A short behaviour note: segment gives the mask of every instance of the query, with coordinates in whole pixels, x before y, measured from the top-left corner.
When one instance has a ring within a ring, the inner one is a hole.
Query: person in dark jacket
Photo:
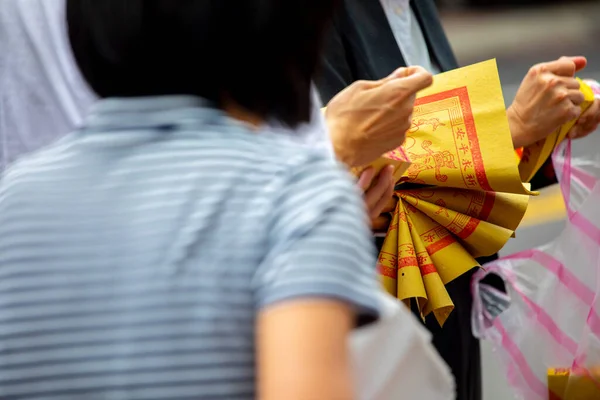
[[[326,46],[323,70],[317,82],[322,99],[326,103],[354,81],[382,79],[401,66],[419,65],[435,74],[460,67],[443,29],[434,0],[344,0],[342,9],[337,15]],[[564,57],[558,60],[533,66],[524,79],[514,102],[507,111],[515,148],[523,147],[549,135],[560,125],[579,116],[580,112],[579,106],[583,100],[578,83],[574,77],[575,73],[585,67],[587,61],[582,57]],[[474,270],[447,284],[447,289],[455,304],[455,309],[442,330],[434,319],[428,319],[425,323],[433,334],[434,345],[453,371],[457,385],[457,399],[462,400],[476,400],[482,398],[480,348],[478,340],[472,335],[470,317],[472,302],[470,283]],[[597,101],[574,132],[578,138],[594,131],[600,118],[600,106]],[[535,179],[538,186],[552,178],[540,177]],[[478,260],[483,264],[497,257]]]

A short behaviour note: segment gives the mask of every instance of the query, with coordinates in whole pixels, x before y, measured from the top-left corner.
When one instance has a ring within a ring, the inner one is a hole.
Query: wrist
[[[358,167],[358,158],[353,146],[349,142],[347,133],[344,124],[339,123],[335,118],[326,118],[327,125],[332,146],[337,160],[345,165],[349,168]]]
[[[515,107],[511,105],[507,110],[507,115],[509,126],[513,143],[513,147],[516,149],[528,146],[530,144],[527,135],[527,129]]]

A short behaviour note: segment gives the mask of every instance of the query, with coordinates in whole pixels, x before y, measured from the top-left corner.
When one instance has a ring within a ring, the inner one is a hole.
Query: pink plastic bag
[[[600,365],[600,187],[600,155],[595,160],[571,160],[571,142],[565,142],[556,149],[553,159],[567,208],[568,219],[565,229],[555,241],[542,247],[513,255],[488,265],[474,276],[473,285],[474,305],[472,317],[474,335],[491,342],[497,355],[501,358],[510,383],[515,389],[517,399],[600,399],[600,375],[597,370]],[[505,281],[506,293],[491,286],[483,279],[490,274],[499,275]],[[573,371],[562,380],[554,377],[549,381],[548,373],[553,367]],[[582,394],[582,375],[586,387],[598,390],[596,395]]]

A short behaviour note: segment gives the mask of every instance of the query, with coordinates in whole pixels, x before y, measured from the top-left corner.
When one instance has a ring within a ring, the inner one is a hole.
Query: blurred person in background
[[[330,33],[326,47],[323,72],[317,80],[319,91],[324,101],[328,102],[349,86],[360,80],[376,80],[403,66],[418,65],[435,74],[454,69],[459,66],[446,36],[433,0],[375,0],[371,1],[355,0],[344,0],[343,5],[334,20],[334,26]],[[546,137],[564,123],[579,116],[583,96],[574,75],[586,66],[586,59],[582,57],[565,57],[558,60],[533,66],[525,77],[512,104],[507,111],[511,131],[515,148],[526,146]],[[470,283],[473,270],[446,285],[456,307],[442,329],[434,318],[427,319],[426,324],[434,336],[434,344],[455,375],[459,400],[481,399],[481,366],[479,342],[471,333],[471,311],[472,301]],[[600,121],[600,100],[595,103],[581,118],[571,133],[572,138],[583,137],[594,131]],[[386,218],[382,217],[375,224],[380,227],[385,227]],[[494,257],[480,260],[481,264],[491,261]],[[338,132],[351,132],[351,126]]]
[[[0,92],[0,172],[22,155],[38,150],[53,142],[79,126],[96,98],[76,67],[68,41],[65,23],[65,0],[8,0],[0,2]],[[363,84],[352,84],[329,105],[327,119],[332,134],[328,135],[318,96],[313,96],[311,121],[289,132],[291,137],[300,143],[329,152],[351,167],[368,164],[385,152],[399,146],[404,138],[402,128],[410,118],[416,87],[407,87],[407,82],[396,79],[407,74],[404,69],[392,71],[383,79]],[[374,221],[386,207],[393,191],[392,169],[384,169],[379,177],[367,169],[357,183],[365,193],[365,201],[370,215]]]
[[[0,305],[0,398],[170,398],[353,399],[347,340],[350,330],[380,317],[373,247],[361,197],[348,175],[325,152],[298,143],[292,135],[315,116],[310,86],[320,58],[320,45],[337,1],[240,2],[187,0],[179,1],[67,0],[66,16],[73,57],[91,89],[100,97],[74,132],[18,161],[5,172],[0,182]],[[387,133],[375,144],[355,136],[375,157],[403,141],[416,91],[431,84],[431,75],[419,68],[397,70],[384,79],[344,92],[355,106],[341,102],[339,116],[382,103],[388,109],[372,112],[369,132]],[[66,93],[79,78],[53,65],[40,69],[47,91]],[[48,128],[53,136],[57,127],[78,122],[68,116]],[[68,73],[69,79],[56,82],[44,72]],[[78,106],[65,100],[60,107]],[[278,45],[282,35],[289,46]],[[11,101],[4,92],[2,105]],[[44,130],[41,118],[35,129]],[[66,60],[52,55],[47,60]]]

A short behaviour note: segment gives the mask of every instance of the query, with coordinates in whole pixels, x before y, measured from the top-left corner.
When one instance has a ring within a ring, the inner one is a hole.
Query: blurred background
[[[507,105],[511,103],[522,79],[530,67],[537,63],[552,60],[564,55],[582,55],[588,58],[588,66],[579,77],[600,80],[600,0],[588,1],[566,0],[438,0],[445,28],[461,65],[465,65],[493,58],[497,59]],[[543,190],[540,197],[533,199],[530,210],[516,236],[502,252],[506,255],[547,243],[558,235],[564,225],[565,212],[559,188],[555,186]],[[504,400],[514,398],[508,384],[503,370],[489,345],[483,343],[484,400]],[[600,152],[600,131],[588,138],[575,142],[573,148],[574,156],[590,155]]]
[[[543,6],[551,4],[570,3],[581,3],[585,1],[569,0],[435,0],[440,8],[484,8],[490,9],[491,8],[527,7],[534,6]],[[595,0],[588,0],[589,4]]]

